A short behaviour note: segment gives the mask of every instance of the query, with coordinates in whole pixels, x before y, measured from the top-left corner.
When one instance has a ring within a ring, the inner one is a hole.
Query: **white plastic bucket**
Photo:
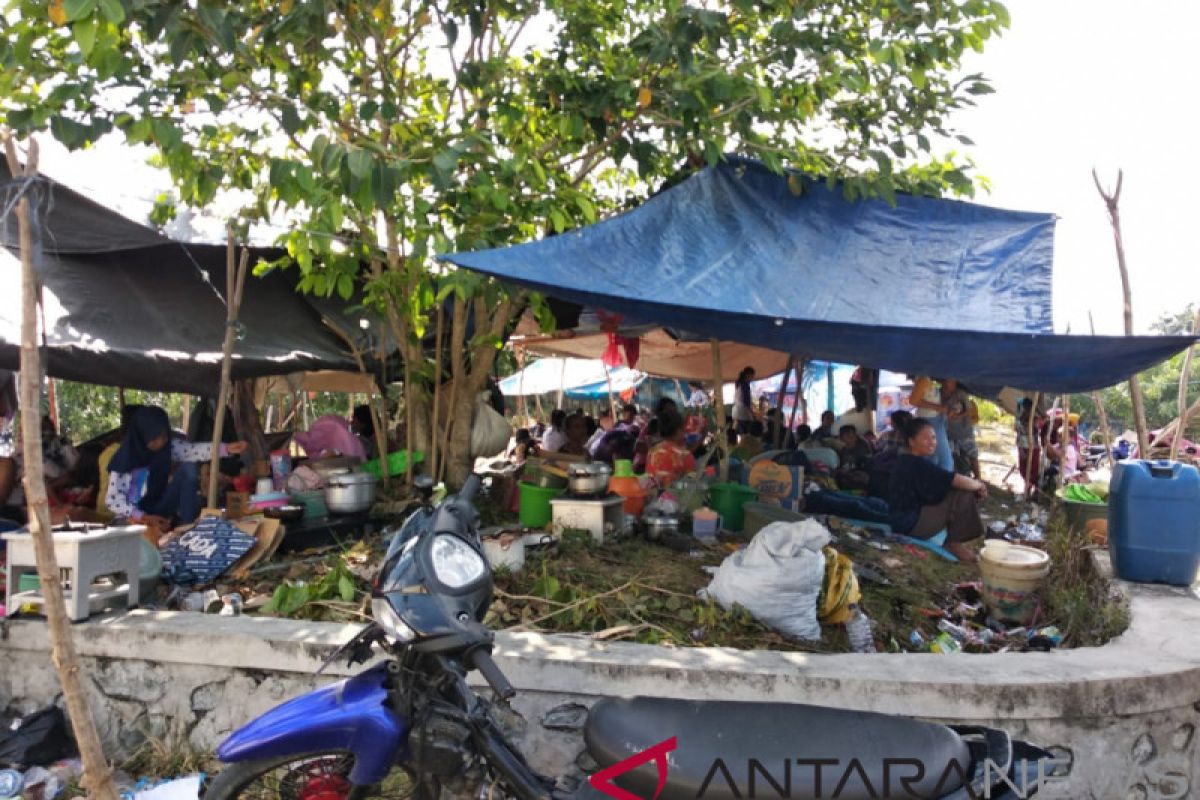
[[[525,561],[525,540],[523,534],[504,533],[496,536],[486,537],[481,540],[484,554],[493,569],[503,568],[511,572],[517,572],[523,568]]]
[[[979,563],[982,576],[982,590],[983,598],[991,613],[998,620],[1027,624],[1032,618],[1036,605],[1036,593],[1050,569],[1050,558],[1046,553],[1035,548],[1013,544],[1000,540],[992,540],[987,542],[981,554]]]

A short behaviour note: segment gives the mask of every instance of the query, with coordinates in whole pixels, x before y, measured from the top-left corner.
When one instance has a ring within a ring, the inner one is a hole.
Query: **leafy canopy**
[[[0,44],[0,115],[21,133],[48,129],[68,147],[82,147],[115,128],[129,141],[157,146],[184,203],[204,207],[221,191],[244,197],[246,221],[285,213],[292,224],[286,241],[308,290],[350,296],[361,258],[388,252],[390,269],[373,280],[381,291],[406,293],[409,314],[423,315],[434,300],[400,264],[424,265],[433,251],[497,246],[586,223],[688,164],[715,163],[726,150],[758,157],[777,170],[786,164],[842,183],[848,195],[891,195],[896,191],[973,193],[967,164],[935,153],[931,140],[949,136],[948,114],[991,88],[979,75],[955,78],[960,59],[1007,25],[1007,12],[995,0],[847,0],[835,3],[774,0],[687,3],[680,0],[193,0],[13,0],[5,16]]]

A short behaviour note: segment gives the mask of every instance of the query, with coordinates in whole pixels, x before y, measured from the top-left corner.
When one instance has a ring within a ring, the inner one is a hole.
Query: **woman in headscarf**
[[[200,509],[198,463],[212,459],[212,446],[208,443],[192,443],[172,439],[168,416],[162,408],[146,405],[135,412],[126,431],[124,441],[109,463],[109,479],[105,502],[108,509],[118,517],[154,525],[163,531],[172,528],[171,520],[176,517],[181,524],[195,521]],[[240,454],[247,448],[244,441],[220,445],[221,457]]]

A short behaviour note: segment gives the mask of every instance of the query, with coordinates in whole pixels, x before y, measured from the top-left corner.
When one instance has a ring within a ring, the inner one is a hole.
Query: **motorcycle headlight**
[[[415,639],[415,633],[399,616],[395,610],[385,598],[373,598],[371,605],[374,619],[389,637],[400,643],[406,643]]]
[[[446,586],[453,589],[461,588],[478,580],[486,574],[487,566],[481,555],[466,543],[454,535],[444,534],[434,537],[431,548],[431,560],[437,579]]]

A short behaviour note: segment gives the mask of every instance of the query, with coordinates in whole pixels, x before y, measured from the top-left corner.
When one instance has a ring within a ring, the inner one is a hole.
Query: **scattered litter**
[[[198,800],[203,775],[196,774],[170,780],[145,789],[136,790],[131,800]]]
[[[567,703],[555,707],[546,712],[541,719],[541,725],[549,730],[568,731],[582,730],[588,718],[588,708],[578,703]]]

